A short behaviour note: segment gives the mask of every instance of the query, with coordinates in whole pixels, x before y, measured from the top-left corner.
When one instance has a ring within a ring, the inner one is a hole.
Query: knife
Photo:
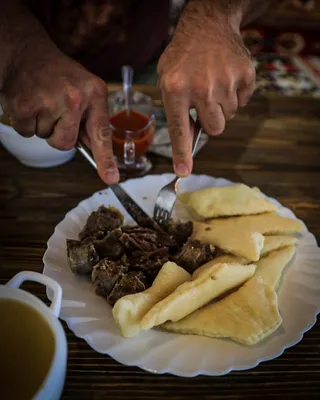
[[[138,225],[155,229],[155,230],[163,232],[160,226],[134,201],[122,187],[118,184],[112,184],[108,186],[111,189],[122,205],[130,215],[137,223]],[[86,145],[79,141],[75,144],[77,149],[86,159],[97,171],[97,166],[94,160],[90,149]]]

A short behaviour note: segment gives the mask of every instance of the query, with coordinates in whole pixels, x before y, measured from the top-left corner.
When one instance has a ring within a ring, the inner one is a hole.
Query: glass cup
[[[113,150],[121,178],[135,177],[142,176],[149,172],[152,167],[152,163],[146,156],[151,144],[155,129],[155,119],[151,97],[136,91],[132,93],[130,101],[130,112],[128,113],[125,107],[125,98],[123,92],[119,91],[110,94],[108,99],[109,107],[110,126],[112,131]]]

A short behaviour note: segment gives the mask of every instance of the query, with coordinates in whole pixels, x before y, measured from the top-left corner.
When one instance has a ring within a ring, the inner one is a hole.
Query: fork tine
[[[169,217],[169,214],[167,210],[163,209],[162,208],[161,217],[161,224],[166,225],[168,224],[169,220],[168,215]]]
[[[159,207],[159,209],[157,215],[157,219],[160,225],[162,223],[163,215],[163,209]]]
[[[159,218],[160,209],[158,205],[159,204],[156,204],[154,210],[154,218],[156,221],[157,223]]]

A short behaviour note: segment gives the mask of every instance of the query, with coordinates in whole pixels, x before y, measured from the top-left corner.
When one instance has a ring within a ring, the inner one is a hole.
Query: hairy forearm
[[[1,51],[0,64],[0,93],[3,88],[7,77],[13,67],[27,51],[37,53],[45,54],[56,49],[45,30],[36,18],[24,5],[23,1],[13,0],[0,0],[0,47]]]

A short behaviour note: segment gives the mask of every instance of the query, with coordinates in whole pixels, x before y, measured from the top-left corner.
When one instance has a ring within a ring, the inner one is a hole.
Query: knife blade
[[[159,225],[139,206],[119,184],[112,184],[108,186],[113,192],[119,201],[128,213],[140,226],[152,228],[159,231],[163,231]],[[91,151],[88,147],[79,141],[78,141],[76,145],[77,150],[84,156],[95,169],[97,169],[97,165],[93,158]]]

